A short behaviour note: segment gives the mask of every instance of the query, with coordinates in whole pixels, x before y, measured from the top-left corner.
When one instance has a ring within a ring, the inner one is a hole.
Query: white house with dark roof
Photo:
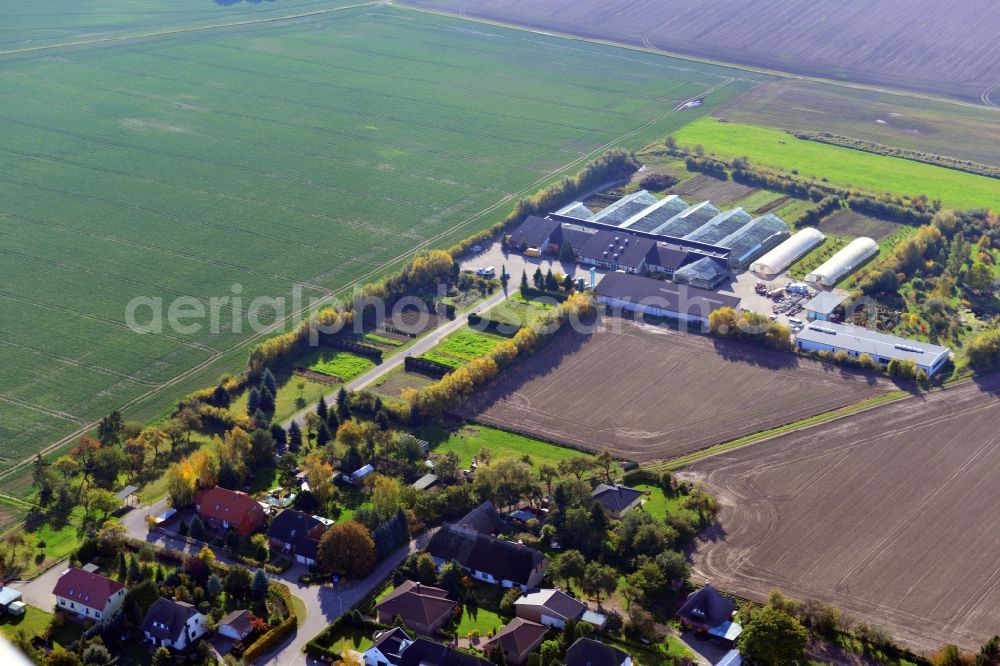
[[[165,647],[179,651],[183,650],[203,636],[207,630],[206,617],[189,603],[159,598],[151,605],[144,618],[143,627],[144,641],[156,647]]]
[[[102,624],[120,608],[127,591],[123,584],[94,572],[73,567],[63,572],[53,590],[57,609],[66,611],[77,617],[94,620]]]

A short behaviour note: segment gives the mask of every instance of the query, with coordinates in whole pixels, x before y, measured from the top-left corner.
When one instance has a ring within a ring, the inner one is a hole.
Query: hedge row
[[[485,317],[476,313],[470,313],[468,316],[468,323],[478,331],[492,333],[506,337],[513,337],[520,328],[519,324],[508,321],[497,320],[490,317]]]
[[[892,146],[855,138],[823,132],[819,132],[796,130],[786,130],[792,135],[799,139],[843,147],[879,155],[901,158],[988,177],[1000,179],[1000,168],[954,157]]]
[[[284,601],[289,614],[283,622],[270,630],[245,649],[242,658],[244,662],[250,663],[272,650],[291,633],[297,628],[298,618],[291,598],[291,594],[286,586],[279,584],[277,586]]]
[[[416,372],[438,378],[442,377],[456,369],[448,365],[429,359],[411,356],[407,356],[404,360],[404,367],[406,371],[412,372]]]
[[[335,348],[369,358],[380,364],[382,362],[383,354],[382,350],[370,345],[343,338],[334,338],[331,345]]]

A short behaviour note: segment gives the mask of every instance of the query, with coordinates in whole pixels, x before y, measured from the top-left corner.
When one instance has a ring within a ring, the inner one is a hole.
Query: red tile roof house
[[[238,536],[245,537],[263,526],[265,519],[264,508],[256,501],[244,493],[230,490],[217,486],[204,492],[200,497],[196,498],[196,507],[203,520],[213,528],[223,530],[234,529]]]
[[[101,624],[119,609],[126,594],[126,587],[118,582],[96,573],[89,572],[73,567],[62,573],[53,590],[53,594],[56,598],[56,608],[85,619],[92,619]]]

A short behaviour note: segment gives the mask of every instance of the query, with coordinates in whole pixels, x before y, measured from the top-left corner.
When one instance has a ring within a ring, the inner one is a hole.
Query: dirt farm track
[[[607,448],[617,455],[640,462],[673,457],[850,404],[893,387],[889,384],[788,354],[614,318],[605,317],[603,330],[590,334],[565,333],[535,355],[517,364],[486,390],[474,397],[468,406],[468,417],[488,424],[515,428],[540,437],[591,450]]]
[[[925,654],[950,641],[973,651],[1000,629],[1000,487],[995,476],[1000,464],[1000,374],[977,382],[969,382],[922,397],[918,396],[702,461],[687,471],[704,480],[724,505],[717,534],[699,547],[694,576],[750,598],[764,599],[773,587],[799,599],[812,598],[830,602],[859,619],[884,626],[900,641]]]

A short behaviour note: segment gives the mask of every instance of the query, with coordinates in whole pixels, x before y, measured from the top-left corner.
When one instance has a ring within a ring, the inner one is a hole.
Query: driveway
[[[294,595],[305,603],[307,610],[306,617],[300,621],[295,634],[286,639],[273,653],[255,663],[276,666],[315,664],[321,663],[307,657],[302,651],[307,642],[335,620],[361,602],[377,587],[411,554],[425,548],[436,529],[420,534],[405,547],[399,549],[380,563],[370,575],[361,580],[343,582],[336,587],[329,584],[321,586],[302,586],[297,581],[298,576],[306,570],[305,566],[297,565],[277,577],[288,585]]]
[[[51,593],[62,574],[70,565],[69,560],[64,560],[30,581],[18,581],[10,582],[9,586],[21,592],[25,603],[51,613],[55,605],[55,596]]]

